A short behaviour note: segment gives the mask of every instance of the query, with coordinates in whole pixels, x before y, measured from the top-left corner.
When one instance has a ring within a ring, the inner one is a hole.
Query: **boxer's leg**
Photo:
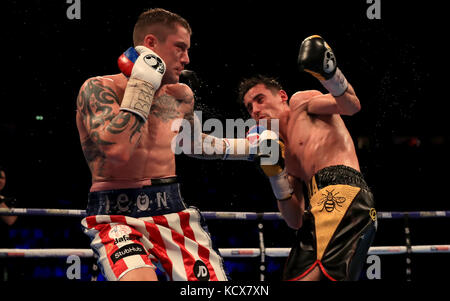
[[[310,272],[303,277],[297,280],[300,281],[318,281],[322,279],[323,278],[322,275],[323,275],[318,265],[316,265]]]
[[[120,279],[120,281],[158,281],[158,279],[154,269],[152,268],[146,267],[142,267],[144,268],[138,268],[130,271],[123,275]]]
[[[157,280],[155,268],[150,259],[145,246],[141,241],[143,235],[134,227],[141,222],[134,218],[122,216],[97,215],[87,217],[81,221],[86,233],[92,240],[91,246],[98,258],[98,262],[102,272],[107,280],[137,280]]]
[[[207,230],[204,226],[200,212],[196,208],[191,208],[175,213],[159,216],[140,218],[146,225],[146,229],[142,231],[144,237],[148,237],[152,246],[147,249],[159,262],[169,278],[175,281],[191,281],[216,280],[223,281],[228,280],[223,266],[223,262],[222,258],[217,251],[213,248],[211,239]]]

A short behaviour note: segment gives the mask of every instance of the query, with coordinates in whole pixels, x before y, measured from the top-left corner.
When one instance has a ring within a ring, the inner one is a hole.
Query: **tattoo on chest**
[[[179,107],[181,104],[181,102],[177,100],[172,96],[164,94],[154,99],[151,109],[150,113],[160,119],[164,122],[167,122],[177,118],[181,118],[181,114],[179,111]]]

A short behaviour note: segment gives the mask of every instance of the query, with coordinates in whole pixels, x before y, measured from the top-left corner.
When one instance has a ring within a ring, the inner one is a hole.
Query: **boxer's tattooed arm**
[[[98,78],[92,78],[85,83],[81,89],[77,101],[77,112],[79,119],[83,126],[82,133],[83,133],[82,148],[85,158],[93,175],[99,176],[103,176],[109,153],[116,153],[116,147],[119,147],[120,153],[133,151],[141,136],[141,130],[145,122],[140,118],[129,112],[119,110],[119,97],[113,88],[108,86],[109,82],[104,79]]]
[[[140,118],[136,118],[135,114],[125,111],[120,111],[118,115],[113,119],[107,128],[108,131],[113,134],[119,134],[127,130],[130,132],[129,142],[132,143],[134,137],[137,133],[139,137],[141,133],[141,129],[144,124]]]
[[[94,78],[87,81],[80,91],[77,100],[77,108],[83,118],[84,123],[89,130],[94,130],[102,126],[106,121],[110,121],[114,116],[113,110],[111,105],[118,102],[118,96],[111,88],[103,85],[101,79]]]
[[[86,140],[81,143],[82,149],[87,163],[90,169],[93,174],[102,175],[103,173],[103,168],[105,164],[106,155],[98,148],[96,144],[91,138],[87,138]]]
[[[101,79],[97,78],[92,78],[86,82],[80,91],[77,102],[78,110],[81,114],[84,124],[90,135],[99,134],[101,145],[118,143],[121,139],[115,135],[127,136],[129,143],[133,144],[139,139],[132,138],[139,138],[141,133],[141,129],[144,123],[140,118],[129,112],[121,111],[117,112],[119,105],[119,98],[116,92],[111,88],[105,85]],[[112,135],[105,135],[107,133]]]

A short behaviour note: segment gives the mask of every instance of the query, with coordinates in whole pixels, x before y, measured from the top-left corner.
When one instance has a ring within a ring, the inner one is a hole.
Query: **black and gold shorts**
[[[373,196],[361,173],[349,167],[340,165],[325,168],[316,173],[307,185],[309,201],[308,210],[304,213],[303,226],[298,230],[296,241],[288,257],[283,274],[283,280],[299,280],[304,277],[318,265],[323,273],[329,280],[358,280],[366,258],[367,253],[372,242],[376,231],[376,214]]]

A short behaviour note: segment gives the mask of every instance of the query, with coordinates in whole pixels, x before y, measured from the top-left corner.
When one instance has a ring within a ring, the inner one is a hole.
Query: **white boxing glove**
[[[125,91],[120,110],[129,111],[134,113],[146,120],[149,114],[154,96],[156,90],[160,87],[162,79],[166,69],[166,66],[163,60],[152,50],[144,46],[137,46],[134,48],[130,48],[119,57],[118,64],[120,69],[125,75],[129,77],[128,83]]]
[[[148,48],[144,46],[136,46],[135,48],[139,56],[136,61],[133,68],[131,73],[130,78],[133,78],[145,81],[151,84],[156,91],[160,87],[163,76],[166,70],[166,66],[164,62],[155,52]]]

